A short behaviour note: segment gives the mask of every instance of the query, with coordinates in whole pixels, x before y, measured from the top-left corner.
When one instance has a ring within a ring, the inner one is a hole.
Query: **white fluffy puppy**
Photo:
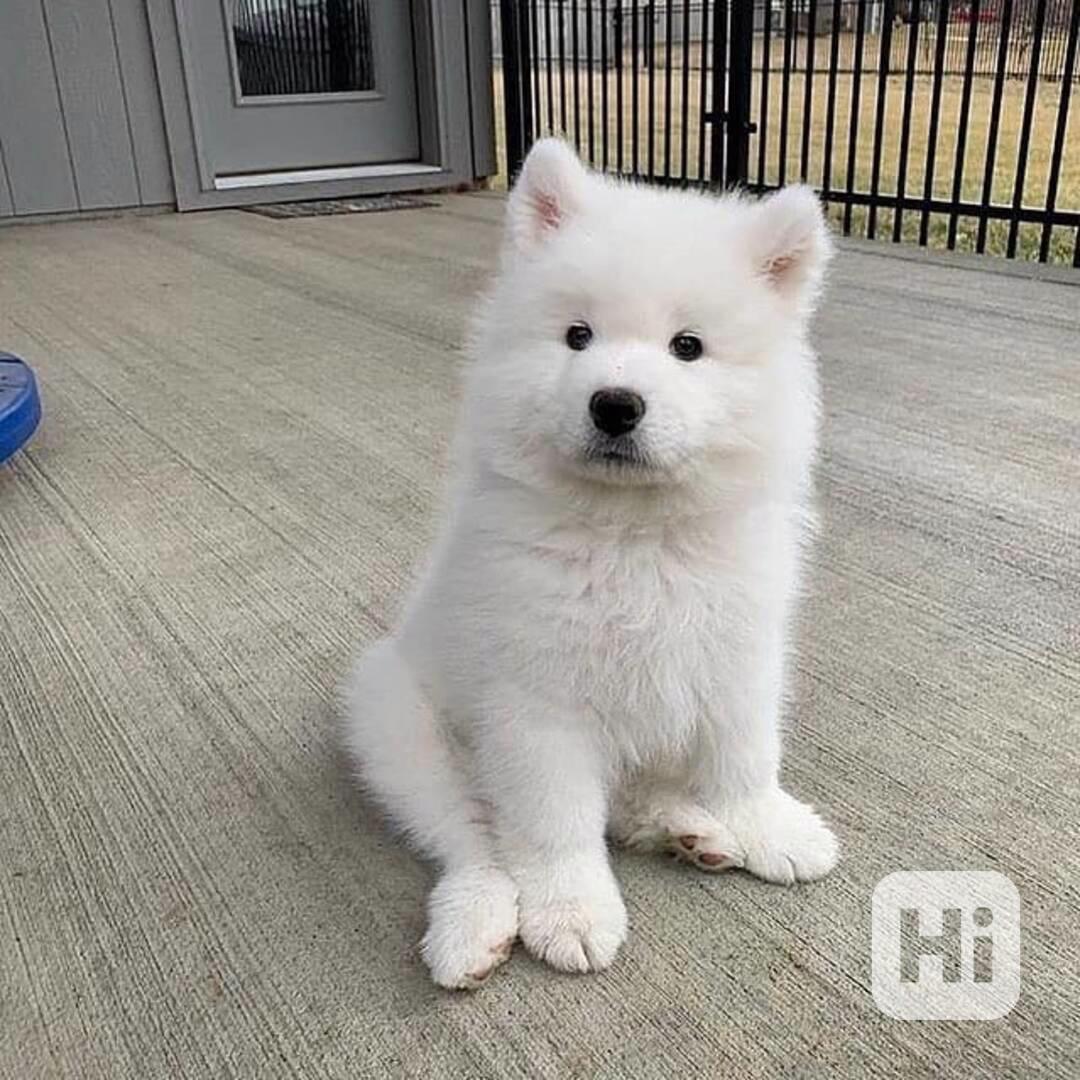
[[[808,189],[788,189],[760,202],[627,185],[588,172],[563,142],[536,144],[509,199],[507,238],[499,277],[476,319],[451,505],[441,536],[395,636],[363,654],[348,686],[347,741],[365,784],[420,851],[442,865],[421,950],[436,982],[447,987],[474,987],[507,957],[517,935],[531,952],[563,971],[589,971],[610,965],[627,932],[627,915],[608,857],[605,834],[634,847],[667,849],[707,871],[738,867],[774,883],[812,879],[829,872],[838,857],[835,838],[814,812],[779,786],[780,718],[789,627],[807,526],[819,391],[806,327],[831,245],[817,201]]]

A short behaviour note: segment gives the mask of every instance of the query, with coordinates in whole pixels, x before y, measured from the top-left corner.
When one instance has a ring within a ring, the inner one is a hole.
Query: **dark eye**
[[[565,337],[566,343],[572,350],[581,351],[587,348],[593,337],[593,333],[589,325],[583,322],[575,322],[568,327]]]
[[[696,360],[703,355],[703,345],[701,340],[697,335],[690,333],[679,333],[672,338],[669,347],[673,355],[680,360],[688,362]]]

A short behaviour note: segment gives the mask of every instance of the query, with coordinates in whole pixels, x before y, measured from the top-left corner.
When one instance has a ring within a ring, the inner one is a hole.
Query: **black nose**
[[[595,425],[599,430],[611,436],[623,435],[635,428],[645,413],[646,407],[644,399],[634,391],[622,388],[600,390],[593,394],[589,403],[589,410]]]

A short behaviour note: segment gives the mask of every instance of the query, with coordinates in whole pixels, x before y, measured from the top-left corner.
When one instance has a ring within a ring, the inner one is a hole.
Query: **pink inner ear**
[[[542,227],[553,230],[558,228],[561,222],[561,215],[559,203],[555,197],[548,193],[537,193],[534,198],[534,203],[537,216]]]
[[[766,264],[765,269],[767,276],[775,282],[781,282],[798,263],[798,257],[793,254],[786,254],[769,260]]]
[[[800,252],[788,252],[783,255],[778,255],[768,260],[765,265],[765,274],[775,287],[784,288],[799,278]]]

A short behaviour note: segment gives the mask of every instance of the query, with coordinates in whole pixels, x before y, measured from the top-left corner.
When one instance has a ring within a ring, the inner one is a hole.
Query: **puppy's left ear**
[[[507,223],[510,240],[519,252],[527,253],[536,249],[573,220],[581,210],[589,181],[589,174],[569,145],[557,138],[546,138],[536,142],[528,155],[510,194]]]
[[[754,205],[751,211],[750,244],[756,270],[779,294],[801,309],[809,310],[816,300],[833,246],[819,200],[810,187],[795,185],[784,189]]]

